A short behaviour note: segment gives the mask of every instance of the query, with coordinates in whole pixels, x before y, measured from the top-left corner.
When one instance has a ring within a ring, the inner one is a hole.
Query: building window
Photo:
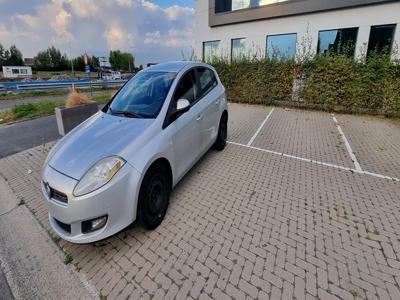
[[[19,74],[19,69],[12,69],[12,74]]]
[[[244,58],[245,56],[245,43],[246,39],[244,38],[240,38],[236,39],[232,39],[231,42],[231,57],[232,61],[236,60],[240,60]]]
[[[318,47],[318,53],[322,54],[333,55],[345,55],[349,57],[354,57],[357,38],[358,32],[358,28],[348,28],[344,29],[333,30],[321,31],[319,32]]]
[[[27,69],[21,69],[20,72],[22,74],[28,74]]]
[[[275,35],[267,36],[266,58],[270,59],[291,59],[295,58],[296,52],[296,48],[297,34],[285,34],[281,35]]]
[[[215,13],[227,12],[232,10],[232,0],[215,0]]]
[[[372,26],[371,28],[367,52],[367,56],[369,56],[373,53],[384,54],[390,54],[392,49],[393,42],[396,25],[392,24],[393,25],[388,25]]]
[[[290,0],[215,0],[215,11],[216,13],[232,11],[251,8],[254,8],[262,6],[283,2],[292,1]]]
[[[212,62],[213,59],[218,56],[220,41],[210,41],[206,42],[203,42],[203,61],[208,62]]]

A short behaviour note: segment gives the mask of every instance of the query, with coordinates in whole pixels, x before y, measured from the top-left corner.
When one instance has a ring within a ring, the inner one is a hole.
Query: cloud
[[[158,45],[173,48],[184,48],[187,44],[188,39],[190,40],[192,37],[192,30],[178,30],[172,29],[162,35],[160,31],[150,32],[146,33],[145,37],[144,44],[149,45]]]
[[[149,0],[32,0],[32,7],[19,1],[0,0],[0,41],[6,46],[16,44],[26,57],[34,56],[38,51],[46,48],[52,44],[68,54],[72,51],[73,56],[79,55],[85,52],[96,55],[107,55],[109,50],[116,49],[133,52],[138,63],[145,63],[151,61],[163,61],[175,59],[179,59],[181,51],[189,51],[194,39],[194,9],[176,5],[167,8],[163,8]],[[8,14],[3,13],[3,5],[7,8]]]
[[[187,7],[183,7],[176,5],[175,5],[165,9],[166,14],[167,14],[169,19],[172,20],[177,20],[180,18],[185,17],[185,18],[194,16],[194,9],[192,8]]]
[[[84,17],[82,18],[89,17],[96,17],[99,13],[100,8],[95,3],[93,0],[68,0],[64,1],[57,1],[61,3],[63,2],[69,4],[72,8],[73,14],[78,17]]]

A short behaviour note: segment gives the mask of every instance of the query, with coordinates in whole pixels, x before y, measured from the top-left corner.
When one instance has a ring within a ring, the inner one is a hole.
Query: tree
[[[60,50],[56,49],[53,45],[51,48],[50,46],[47,50],[41,51],[39,52],[35,58],[35,68],[38,70],[55,71],[59,71],[68,70],[70,67],[70,62],[66,54],[61,54]]]
[[[7,65],[16,66],[23,66],[24,64],[24,63],[21,51],[14,45],[12,45],[9,49],[9,56],[6,62]]]
[[[8,49],[4,48],[2,44],[0,44],[0,67],[7,65],[12,66],[21,66],[24,64],[22,56],[22,54],[15,45],[13,45]]]
[[[78,71],[85,71],[85,65],[83,55],[77,57],[72,60],[74,65],[74,69]],[[99,58],[93,55],[92,56],[88,58],[89,66],[90,64],[90,69],[92,72],[96,70],[99,66]]]
[[[134,63],[134,56],[130,53],[125,52],[121,52],[120,50],[110,50],[109,61],[113,69],[119,69],[129,71],[133,70],[135,68]]]
[[[0,66],[1,68],[4,64],[5,66],[6,59],[7,61],[6,52],[7,50],[5,49],[1,43],[0,44]]]
[[[73,61],[74,69],[74,70],[79,71],[85,71],[85,67],[84,60],[83,56],[79,56],[75,58],[71,61]]]
[[[93,55],[89,58],[89,63],[91,71],[95,71],[99,66],[99,58]]]

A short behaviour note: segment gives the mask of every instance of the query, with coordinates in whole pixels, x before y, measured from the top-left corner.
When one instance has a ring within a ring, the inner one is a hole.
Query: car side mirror
[[[176,113],[182,113],[187,112],[190,108],[190,102],[186,99],[179,99],[176,104]]]

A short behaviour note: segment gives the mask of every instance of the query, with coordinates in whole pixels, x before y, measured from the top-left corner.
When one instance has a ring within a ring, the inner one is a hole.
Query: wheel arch
[[[222,111],[221,119],[225,117],[227,122],[228,120],[228,113],[227,109],[224,109],[223,113]]]
[[[169,173],[169,181],[171,189],[172,189],[173,185],[173,174],[171,165],[168,159],[164,157],[157,157],[150,163],[147,166],[141,175],[140,181],[138,183],[138,187],[136,190],[136,199],[137,199],[136,203],[134,207],[134,219],[137,219],[137,215],[139,202],[139,198],[140,190],[141,190],[144,178],[147,173],[149,169],[157,164],[161,164],[165,165]]]

